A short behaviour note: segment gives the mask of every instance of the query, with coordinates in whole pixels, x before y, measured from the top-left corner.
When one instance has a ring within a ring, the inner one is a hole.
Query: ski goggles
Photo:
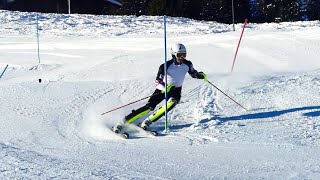
[[[185,58],[187,54],[185,53],[176,53],[176,57],[178,58],[183,57]]]

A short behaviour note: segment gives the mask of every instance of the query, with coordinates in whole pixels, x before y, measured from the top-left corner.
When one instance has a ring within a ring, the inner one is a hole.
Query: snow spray
[[[207,82],[219,91],[234,102],[235,103],[241,107],[245,110],[248,111],[248,109],[247,109],[232,98],[228,95],[225,93],[220,89],[209,81],[207,79],[206,83]]]
[[[232,73],[234,66],[238,51],[241,41],[244,31],[245,27],[247,23],[248,19],[245,19],[245,20],[241,34],[237,47],[233,61],[232,67],[231,70]]]

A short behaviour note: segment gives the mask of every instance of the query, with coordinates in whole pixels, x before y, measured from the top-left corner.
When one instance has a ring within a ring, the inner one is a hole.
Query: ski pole
[[[214,87],[226,96],[238,105],[247,111],[249,111],[247,109],[237,102],[232,98],[225,93],[216,86],[209,81],[208,80],[204,80],[206,81],[211,85]]]
[[[8,67],[8,63],[0,76],[0,80],[1,78],[5,72]]]
[[[153,94],[149,96],[143,98],[129,103],[122,106],[116,108],[103,113],[100,115],[103,115],[111,112],[122,108],[130,105],[138,102],[151,97],[155,95],[156,95],[158,94]]]

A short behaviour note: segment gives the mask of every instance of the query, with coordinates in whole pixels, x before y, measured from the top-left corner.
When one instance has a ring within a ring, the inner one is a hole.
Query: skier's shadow
[[[315,112],[310,112],[302,114],[305,116],[313,117],[320,116],[320,111],[313,111]]]
[[[303,112],[303,116],[310,117],[315,117],[320,116],[320,106],[305,106],[307,107],[302,107],[289,109],[283,110],[278,110],[266,112],[253,113],[236,116],[225,117],[223,116],[217,115],[213,116],[210,118],[204,119],[198,122],[201,123],[206,123],[212,120],[218,120],[221,122],[216,125],[229,121],[242,120],[260,119],[265,118],[270,118],[280,116],[284,114],[289,113],[300,111],[314,110],[318,110],[319,111],[315,111],[304,113]],[[188,124],[179,125],[171,127],[169,128],[173,129],[181,129],[190,127],[190,126],[194,124],[190,123]]]
[[[191,123],[187,123],[189,124],[185,124],[173,125],[169,127],[169,131],[174,131],[176,130],[190,127],[193,124]],[[157,127],[154,127],[154,131],[155,130],[160,134],[157,136],[164,136],[168,135],[164,132],[164,128],[162,128],[166,125],[163,123],[159,123]]]
[[[253,119],[270,118],[280,116],[287,113],[297,112],[298,111],[315,110],[319,109],[320,110],[320,106],[305,106],[307,107],[291,108],[293,109],[279,110],[266,112],[252,113],[238,116],[224,117],[219,116],[210,118],[213,119],[219,120],[222,122],[224,122],[234,120],[248,120]],[[313,111],[314,112],[303,113],[304,116],[313,117],[320,116],[320,111]]]

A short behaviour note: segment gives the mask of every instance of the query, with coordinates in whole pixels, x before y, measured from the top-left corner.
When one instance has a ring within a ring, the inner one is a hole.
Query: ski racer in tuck
[[[204,72],[199,72],[194,69],[191,61],[186,60],[187,53],[186,48],[183,44],[178,43],[171,46],[172,59],[167,62],[167,86],[168,98],[167,105],[168,111],[172,110],[179,102],[181,97],[181,93],[183,82],[187,72],[193,78],[202,79],[206,80],[206,76]],[[165,99],[165,79],[164,64],[161,64],[155,81],[156,83],[156,89],[146,104],[138,109],[134,110],[115,126],[111,129],[116,133],[118,133],[123,129],[124,124],[128,124],[132,123],[141,117],[148,114],[155,109],[158,104]],[[157,111],[153,113],[140,124],[140,127],[144,129],[144,130],[148,130],[149,126],[154,122],[161,118],[165,113],[165,105],[161,107]]]

